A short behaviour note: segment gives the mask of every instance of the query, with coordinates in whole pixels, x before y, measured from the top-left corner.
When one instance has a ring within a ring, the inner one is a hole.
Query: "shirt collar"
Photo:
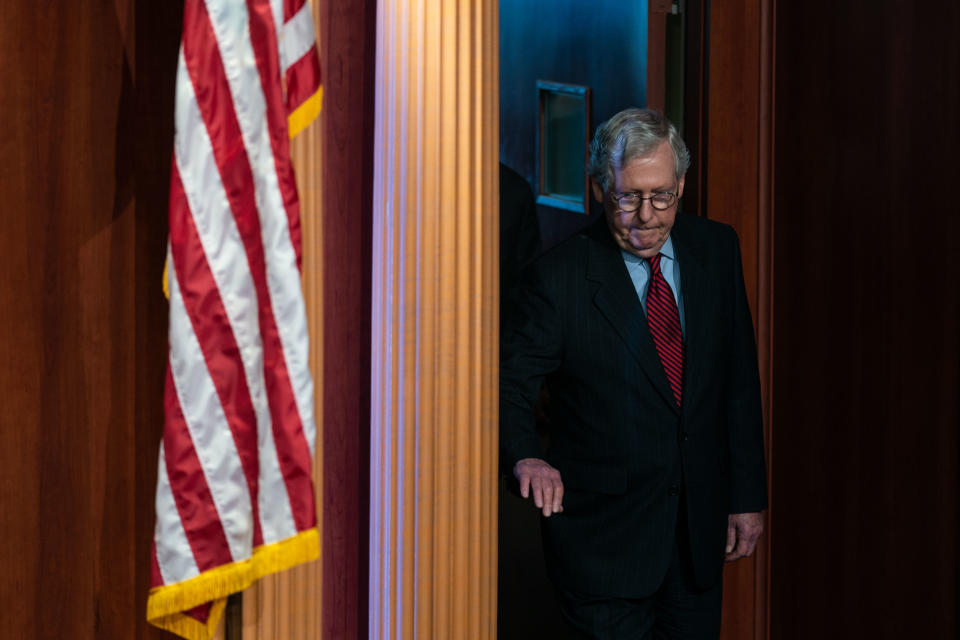
[[[668,235],[666,240],[660,251],[663,256],[671,260],[676,260],[676,256],[673,243],[672,242],[672,235]],[[629,264],[641,264],[645,260],[625,250],[621,249],[621,253],[625,261]]]
[[[667,239],[661,249],[660,253],[671,260],[676,260],[674,248],[672,241],[672,235],[668,235]]]

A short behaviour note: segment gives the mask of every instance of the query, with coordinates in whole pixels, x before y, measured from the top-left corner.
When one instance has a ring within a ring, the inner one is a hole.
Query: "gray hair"
[[[618,113],[598,127],[590,147],[590,157],[587,169],[589,176],[598,182],[605,193],[614,184],[614,171],[621,169],[632,159],[647,157],[654,153],[662,141],[668,141],[672,148],[675,161],[675,172],[678,180],[685,174],[690,164],[690,154],[683,140],[672,123],[661,112],[651,109],[629,108]]]

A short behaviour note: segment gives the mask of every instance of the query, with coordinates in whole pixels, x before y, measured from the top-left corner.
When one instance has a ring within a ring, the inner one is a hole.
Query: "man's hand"
[[[533,498],[537,508],[542,509],[543,516],[548,517],[553,513],[562,512],[563,485],[559,471],[541,459],[531,458],[525,458],[516,463],[513,470],[514,475],[519,482],[521,495],[525,498],[529,498],[532,487]]]
[[[729,514],[728,522],[727,542],[725,552],[725,561],[730,562],[751,555],[755,549],[757,541],[763,530],[763,520],[762,513],[741,513],[739,514]]]

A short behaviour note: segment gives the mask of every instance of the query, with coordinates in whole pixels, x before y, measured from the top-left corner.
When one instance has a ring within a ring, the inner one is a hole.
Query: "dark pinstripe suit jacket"
[[[721,578],[728,513],[757,512],[766,508],[766,485],[762,438],[760,392],[753,327],[746,297],[737,235],[729,226],[679,213],[671,233],[679,261],[686,327],[683,409],[677,408],[646,324],[644,313],[621,256],[603,220],[546,253],[528,269],[516,291],[513,313],[503,321],[500,389],[501,461],[505,472],[520,458],[543,457],[560,471],[565,488],[564,511],[543,520],[545,559],[552,579],[584,593],[642,598],[656,590],[665,574],[673,549],[679,504],[687,504],[691,554],[698,584],[709,587]],[[550,452],[542,452],[535,431],[534,405],[544,376],[550,388]]]

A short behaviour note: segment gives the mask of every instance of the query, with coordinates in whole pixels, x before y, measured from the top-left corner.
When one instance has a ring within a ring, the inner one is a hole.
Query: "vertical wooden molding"
[[[317,430],[312,472],[316,499],[323,495],[323,458],[320,444],[323,439],[323,257],[321,123],[319,118],[291,141],[291,155],[298,188],[302,234],[302,275],[309,334],[310,367],[314,383],[314,412]],[[243,640],[289,640],[321,637],[321,611],[322,569],[325,553],[321,547],[320,559],[264,578],[243,594]],[[315,0],[311,0],[316,32],[320,34],[319,17]],[[317,529],[323,531],[323,509],[317,508]]]
[[[323,389],[324,425],[322,445],[324,487],[321,501],[324,520],[322,535],[323,580],[321,633],[313,637],[349,640],[367,637],[370,401],[370,331],[373,152],[376,14],[376,0],[319,0],[321,27],[321,61],[324,82],[323,131],[324,184],[323,207],[324,384]]]
[[[702,216],[713,218],[714,198],[708,197],[711,168],[709,164],[714,158],[713,145],[709,137],[709,130],[715,103],[711,103],[711,92],[715,86],[710,74],[711,63],[715,55],[711,39],[714,31],[711,21],[711,5],[709,0],[687,2],[685,6],[684,47],[684,114],[683,133],[684,139],[692,155],[692,163],[687,175],[682,210]],[[721,3],[721,10],[727,6]]]
[[[370,600],[370,638],[495,638],[496,531],[498,252],[498,30],[496,0],[384,0],[378,4],[372,301]]]
[[[666,15],[671,11],[671,3],[665,0],[653,0],[648,3],[647,48],[647,75],[646,98],[646,107],[664,111],[666,102],[666,73],[665,69],[666,47]]]
[[[772,485],[773,391],[773,344],[774,326],[773,322],[774,248],[774,209],[773,204],[774,176],[775,30],[776,0],[760,0],[760,12],[758,164],[758,206],[757,229],[758,251],[757,267],[758,272],[757,326],[758,355],[763,397],[764,436],[768,483]],[[770,551],[773,537],[772,514],[774,507],[771,500],[766,519],[766,532],[758,544],[755,568],[755,607],[754,636],[755,640],[768,640],[770,633]]]
[[[709,74],[707,80],[710,98],[706,113],[710,129],[708,145],[707,201],[710,218],[732,225],[739,234],[748,297],[755,321],[764,412],[765,442],[769,477],[771,426],[773,235],[772,191],[773,183],[773,14],[775,0],[752,0],[740,3],[714,3],[711,7],[708,44]],[[724,577],[724,614],[722,640],[746,638],[764,640],[768,637],[769,563],[771,534],[769,528],[762,538],[753,557],[727,565]]]

